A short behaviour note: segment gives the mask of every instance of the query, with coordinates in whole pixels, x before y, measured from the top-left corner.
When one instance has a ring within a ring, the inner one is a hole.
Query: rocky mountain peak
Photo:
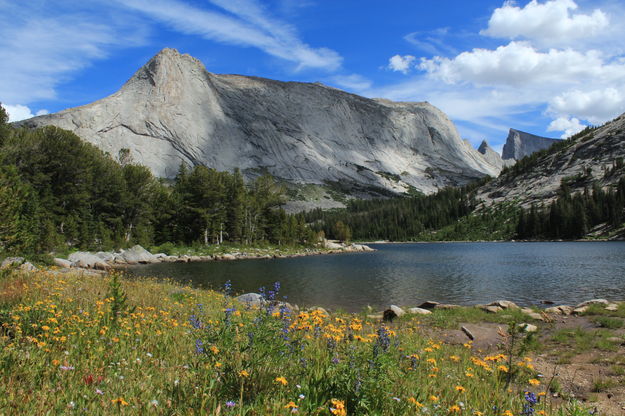
[[[519,160],[535,152],[549,147],[559,140],[535,135],[511,128],[508,135],[506,142],[503,147],[502,156],[504,160],[510,159]]]
[[[220,170],[240,169],[249,178],[265,171],[290,184],[338,184],[359,197],[371,192],[398,193],[416,190],[427,194],[447,186],[461,185],[486,175],[496,176],[502,167],[490,163],[477,151],[462,141],[455,126],[443,112],[426,102],[403,103],[371,99],[314,83],[286,82],[247,76],[208,73],[201,61],[172,49],[163,49],[145,65],[116,93],[93,103],[20,122],[25,126],[53,125],[70,130],[114,156],[122,149],[128,149],[133,160],[149,167],[159,177],[174,177],[181,163],[189,165],[201,164]]]

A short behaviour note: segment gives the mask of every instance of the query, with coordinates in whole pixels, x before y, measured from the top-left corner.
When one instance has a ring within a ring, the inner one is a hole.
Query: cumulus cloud
[[[1,104],[8,114],[9,118],[9,122],[13,122],[22,120],[30,118],[41,115],[48,114],[48,111],[44,109],[37,111],[36,114],[33,114],[30,108],[26,106],[22,105],[11,105]]]
[[[567,138],[575,134],[584,129],[587,125],[582,124],[579,119],[575,118],[565,117],[559,117],[551,122],[548,126],[547,131],[560,131],[564,132],[561,136],[562,139]]]
[[[594,124],[599,124],[605,121],[613,118],[625,111],[625,88],[620,85],[617,87],[610,87],[585,91],[577,89],[563,92],[551,100],[549,107],[550,112],[558,114],[573,114]]]
[[[270,55],[295,63],[298,69],[311,68],[335,70],[341,66],[342,58],[337,52],[324,47],[314,48],[302,41],[293,27],[282,21],[271,17],[258,2],[250,0],[214,0],[210,2],[228,13],[196,7],[188,3],[177,0],[116,0],[120,5],[140,12],[151,18],[161,22],[181,33],[200,36],[206,39],[233,45],[255,47]]]
[[[582,79],[590,77],[617,75],[620,71],[625,75],[625,64],[604,65],[600,51],[593,51],[581,52],[570,49],[562,50],[554,49],[544,52],[538,50],[527,42],[517,42],[513,41],[506,45],[500,46],[494,50],[484,49],[475,49],[460,54],[453,58],[436,57],[431,59],[422,58],[419,68],[427,72],[432,76],[448,83],[470,82],[482,85],[508,85],[520,87],[525,85],[549,82],[568,83],[575,83]]]
[[[411,68],[412,63],[416,58],[411,55],[403,55],[405,56],[397,55],[393,55],[389,60],[388,68],[393,71],[400,72],[407,74]]]
[[[502,7],[495,9],[490,18],[487,29],[483,30],[482,34],[498,38],[515,39],[528,39],[536,41],[540,44],[559,45],[569,45],[578,40],[596,36],[600,34],[609,27],[609,18],[602,10],[596,9],[589,13],[575,13],[579,6],[572,0],[550,0],[540,4],[537,0],[532,0],[523,7],[516,6],[513,2],[506,2]]]

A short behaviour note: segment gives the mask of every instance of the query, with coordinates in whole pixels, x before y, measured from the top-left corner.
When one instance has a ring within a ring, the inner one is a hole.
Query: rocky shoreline
[[[217,261],[228,261],[250,259],[269,259],[298,257],[314,255],[363,252],[375,251],[367,245],[359,244],[347,244],[329,240],[325,240],[322,247],[316,248],[307,248],[291,253],[284,253],[279,251],[259,249],[234,250],[230,252],[211,255],[168,255],[164,253],[151,253],[140,245],[136,245],[131,248],[114,252],[75,252],[70,254],[67,259],[58,257],[53,259],[54,265],[63,269],[86,269],[92,271],[106,271],[112,269],[143,264],[200,262]],[[14,265],[25,271],[33,271],[37,268],[22,257],[9,257],[2,262],[0,268],[5,268]]]

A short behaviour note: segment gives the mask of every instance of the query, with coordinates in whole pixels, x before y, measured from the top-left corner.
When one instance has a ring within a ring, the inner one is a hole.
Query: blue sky
[[[622,1],[544,0],[509,2],[497,1],[351,0],[34,0],[24,1],[0,0],[0,99],[13,120],[89,103],[114,92],[142,65],[165,46],[199,58],[210,72],[261,76],[275,79],[325,83],[360,95],[406,101],[428,101],[445,111],[459,128],[461,135],[477,146],[483,138],[500,150],[510,127],[552,137],[564,137],[590,124],[599,124],[625,112],[625,24],[625,5]]]

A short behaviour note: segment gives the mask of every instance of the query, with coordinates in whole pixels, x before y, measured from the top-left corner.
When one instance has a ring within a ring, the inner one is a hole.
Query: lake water
[[[415,306],[426,300],[468,305],[502,299],[511,300],[522,305],[540,305],[540,300],[549,300],[559,304],[572,304],[592,298],[605,298],[615,300],[625,300],[625,242],[542,242],[538,243],[472,243],[372,244],[376,252],[327,255],[280,259],[190,263],[166,263],[133,267],[131,273],[144,276],[169,277],[199,287],[218,289],[228,280],[232,280],[233,288],[237,293],[256,292],[261,286],[272,287],[275,280],[282,284],[281,296],[287,296],[288,301],[303,306],[319,306],[350,311],[360,311],[368,304],[379,310],[391,304]]]

